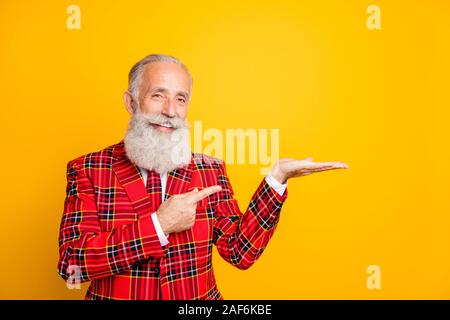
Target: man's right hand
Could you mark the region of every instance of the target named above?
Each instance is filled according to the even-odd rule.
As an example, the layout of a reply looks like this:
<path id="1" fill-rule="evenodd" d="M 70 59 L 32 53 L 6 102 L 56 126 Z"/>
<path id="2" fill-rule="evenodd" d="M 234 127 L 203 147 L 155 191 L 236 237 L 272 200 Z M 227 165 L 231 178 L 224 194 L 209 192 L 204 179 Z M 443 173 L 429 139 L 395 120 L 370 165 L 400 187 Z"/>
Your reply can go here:
<path id="1" fill-rule="evenodd" d="M 197 202 L 222 189 L 220 185 L 216 185 L 205 188 L 200 191 L 197 188 L 189 192 L 172 196 L 166 201 L 161 204 L 156 213 L 161 227 L 165 234 L 183 231 L 189 229 L 194 225 L 196 212 Z"/>

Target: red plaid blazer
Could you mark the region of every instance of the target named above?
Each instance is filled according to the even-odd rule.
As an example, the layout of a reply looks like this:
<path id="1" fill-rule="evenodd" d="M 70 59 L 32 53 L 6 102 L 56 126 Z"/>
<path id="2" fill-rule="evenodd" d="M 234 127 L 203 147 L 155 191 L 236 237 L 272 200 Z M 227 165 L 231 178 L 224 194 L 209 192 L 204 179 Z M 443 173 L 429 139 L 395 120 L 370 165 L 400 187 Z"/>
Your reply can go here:
<path id="1" fill-rule="evenodd" d="M 262 253 L 276 228 L 283 202 L 287 196 L 287 190 L 282 197 L 263 179 L 252 198 L 246 212 L 242 214 L 233 195 L 233 191 L 223 161 L 200 154 L 193 154 L 191 162 L 187 167 L 169 172 L 167 179 L 165 198 L 192 190 L 218 184 L 222 186 L 222 190 L 197 203 L 196 223 L 191 229 L 169 235 L 169 244 L 162 247 L 151 219 L 151 213 L 157 210 L 161 202 L 161 188 L 152 188 L 160 183 L 159 175 L 150 171 L 148 181 L 153 185 L 146 189 L 139 169 L 126 157 L 123 140 L 119 143 L 70 161 L 67 166 L 67 184 L 63 215 L 60 227 L 58 272 L 66 281 L 76 269 L 81 282 L 92 281 L 86 295 L 87 299 L 223 299 L 217 287 L 212 266 L 212 248 L 214 244 L 219 253 L 226 261 L 240 269 L 248 269 Z"/>

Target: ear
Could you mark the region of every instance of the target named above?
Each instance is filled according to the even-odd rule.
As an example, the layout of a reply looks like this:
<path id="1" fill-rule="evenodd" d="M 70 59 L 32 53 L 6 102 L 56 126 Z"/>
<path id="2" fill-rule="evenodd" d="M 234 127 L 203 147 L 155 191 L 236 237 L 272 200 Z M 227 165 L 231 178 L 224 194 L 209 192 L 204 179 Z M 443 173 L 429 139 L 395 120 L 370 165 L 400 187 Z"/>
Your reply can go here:
<path id="1" fill-rule="evenodd" d="M 126 107 L 127 112 L 131 115 L 134 111 L 133 104 L 133 98 L 130 92 L 128 91 L 127 90 L 124 94 L 123 99 L 124 97 L 124 103 Z"/>

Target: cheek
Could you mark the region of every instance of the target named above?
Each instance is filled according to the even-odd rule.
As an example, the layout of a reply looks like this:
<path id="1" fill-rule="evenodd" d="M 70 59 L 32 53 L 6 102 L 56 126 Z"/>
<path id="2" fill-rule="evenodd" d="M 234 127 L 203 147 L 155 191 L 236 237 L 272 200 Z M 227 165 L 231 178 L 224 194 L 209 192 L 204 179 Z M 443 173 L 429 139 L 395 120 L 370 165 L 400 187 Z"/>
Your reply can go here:
<path id="1" fill-rule="evenodd" d="M 177 109 L 177 116 L 180 118 L 185 119 L 187 114 L 187 106 L 178 106 Z"/>
<path id="2" fill-rule="evenodd" d="M 146 100 L 144 99 L 140 104 L 142 112 L 148 114 L 157 113 L 161 113 L 162 109 L 162 103 L 152 100 Z"/>

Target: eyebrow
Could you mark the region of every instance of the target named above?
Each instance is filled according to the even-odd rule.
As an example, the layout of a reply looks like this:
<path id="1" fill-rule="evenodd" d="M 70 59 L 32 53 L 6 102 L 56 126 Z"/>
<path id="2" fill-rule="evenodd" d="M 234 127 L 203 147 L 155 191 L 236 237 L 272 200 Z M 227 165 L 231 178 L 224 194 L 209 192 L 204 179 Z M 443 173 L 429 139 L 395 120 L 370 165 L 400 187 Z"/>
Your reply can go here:
<path id="1" fill-rule="evenodd" d="M 152 93 L 168 93 L 168 90 L 165 88 L 161 87 L 157 87 L 152 90 Z M 178 91 L 177 94 L 182 96 L 186 99 L 188 99 L 189 95 L 187 92 L 183 91 Z"/>

